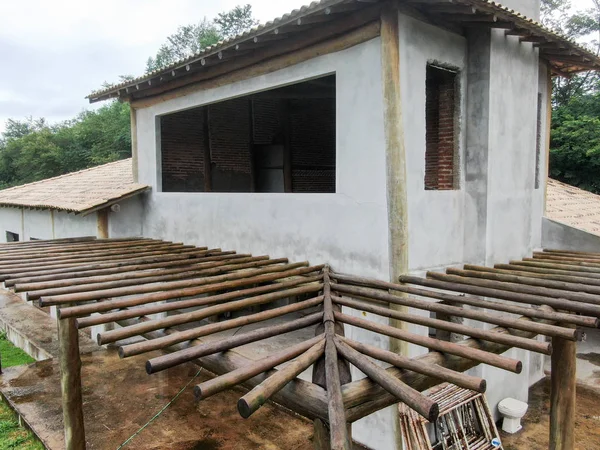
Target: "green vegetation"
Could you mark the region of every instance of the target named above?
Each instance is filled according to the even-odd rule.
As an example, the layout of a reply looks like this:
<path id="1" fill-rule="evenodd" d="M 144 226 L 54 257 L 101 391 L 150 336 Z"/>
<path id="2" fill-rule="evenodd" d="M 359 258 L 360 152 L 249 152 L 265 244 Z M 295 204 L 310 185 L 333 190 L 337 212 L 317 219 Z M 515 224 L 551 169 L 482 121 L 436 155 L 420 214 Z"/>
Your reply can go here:
<path id="1" fill-rule="evenodd" d="M 35 436 L 32 432 L 25 428 L 19 426 L 18 419 L 13 411 L 4 401 L 0 401 L 0 450 L 18 449 L 21 450 L 44 450 L 44 446 Z"/>
<path id="2" fill-rule="evenodd" d="M 0 189 L 48 178 L 125 158 L 131 156 L 130 111 L 128 104 L 112 101 L 95 111 L 84 111 L 72 119 L 58 124 L 49 124 L 44 118 L 19 120 L 9 119 L 6 124 L 6 129 L 0 136 Z M 236 7 L 230 11 L 221 13 L 211 21 L 205 19 L 199 23 L 180 27 L 176 33 L 167 38 L 167 42 L 160 47 L 155 57 L 148 59 L 147 71 L 159 69 L 177 60 L 191 55 L 225 38 L 233 36 L 257 24 L 250 5 Z M 120 76 L 120 82 L 132 79 L 130 75 Z"/>
<path id="3" fill-rule="evenodd" d="M 45 448 L 30 431 L 20 426 L 17 417 L 14 412 L 5 402 L 0 400 L 0 450 L 18 449 L 21 450 L 42 450 Z M 4 333 L 0 333 L 0 352 L 3 368 L 31 363 L 35 360 L 21 350 L 10 343 Z"/>
<path id="4" fill-rule="evenodd" d="M 11 343 L 7 338 L 5 332 L 0 332 L 0 353 L 2 368 L 4 368 L 21 365 L 28 364 L 36 361 L 22 350 Z"/>
<path id="5" fill-rule="evenodd" d="M 553 116 L 551 133 L 550 176 L 565 182 L 600 194 L 600 180 L 598 176 L 600 168 L 600 75 L 595 72 L 586 72 L 569 78 L 559 77 L 554 78 L 553 107 Z M 571 13 L 571 0 L 542 0 L 542 19 L 545 24 L 582 43 L 597 54 L 600 49 L 600 0 L 594 0 L 595 7 L 588 10 Z"/>

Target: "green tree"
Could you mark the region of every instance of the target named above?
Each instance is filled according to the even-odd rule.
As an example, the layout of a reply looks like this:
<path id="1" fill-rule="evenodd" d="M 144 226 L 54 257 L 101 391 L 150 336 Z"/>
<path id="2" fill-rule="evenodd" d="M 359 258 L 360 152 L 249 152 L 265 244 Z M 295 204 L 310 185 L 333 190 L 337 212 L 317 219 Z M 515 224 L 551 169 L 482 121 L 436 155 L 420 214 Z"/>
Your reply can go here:
<path id="1" fill-rule="evenodd" d="M 191 56 L 198 53 L 203 49 L 209 46 L 214 45 L 224 38 L 229 38 L 245 31 L 258 24 L 258 21 L 253 18 L 251 5 L 237 6 L 230 11 L 219 14 L 214 20 L 210 21 L 206 18 L 197 24 L 192 24 L 179 27 L 175 33 L 167 37 L 167 41 L 160 47 L 156 55 L 148 58 L 146 65 L 146 73 L 161 69 L 170 65 L 177 61 Z"/>
<path id="2" fill-rule="evenodd" d="M 247 4 L 243 6 L 238 6 L 227 12 L 218 14 L 214 21 L 218 28 L 219 33 L 225 38 L 231 38 L 240 34 L 248 30 L 260 23 L 252 17 L 252 8 L 250 4 Z"/>
<path id="3" fill-rule="evenodd" d="M 206 47 L 216 44 L 221 38 L 219 31 L 214 23 L 210 22 L 205 18 L 200 23 L 189 25 L 179 27 L 176 33 L 167 38 L 167 42 L 160 47 L 155 57 L 149 57 L 146 64 L 146 72 L 149 73 L 167 66 L 179 60 L 194 55 Z"/>

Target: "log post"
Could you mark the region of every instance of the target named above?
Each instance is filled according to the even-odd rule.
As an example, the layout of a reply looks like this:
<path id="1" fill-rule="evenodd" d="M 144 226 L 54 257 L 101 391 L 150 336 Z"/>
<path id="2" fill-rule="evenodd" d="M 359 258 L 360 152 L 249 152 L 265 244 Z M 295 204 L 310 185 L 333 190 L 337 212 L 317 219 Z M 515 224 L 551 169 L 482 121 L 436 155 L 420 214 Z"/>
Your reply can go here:
<path id="1" fill-rule="evenodd" d="M 109 237 L 109 231 L 108 208 L 104 208 L 97 211 L 97 237 L 100 239 L 105 239 Z"/>
<path id="2" fill-rule="evenodd" d="M 342 386 L 352 381 L 349 363 L 345 359 L 338 357 L 333 343 L 333 335 L 345 336 L 343 323 L 334 320 L 334 312 L 341 312 L 341 306 L 332 303 L 331 297 L 329 269 L 327 265 L 323 271 L 324 276 L 323 283 L 323 309 L 324 313 L 323 322 L 316 326 L 316 336 L 325 333 L 330 348 L 326 350 L 325 354 L 314 363 L 313 370 L 312 382 L 328 390 L 328 380 L 331 386 L 332 381 L 326 373 L 333 374 L 337 370 L 337 376 L 332 378 L 339 378 L 339 385 Z M 332 444 L 330 426 L 320 419 L 315 419 L 313 423 L 314 429 L 314 435 L 313 442 L 315 450 L 332 450 Z M 348 447 L 349 442 L 341 442 L 341 438 L 338 434 L 336 443 L 342 448 Z M 347 436 L 351 442 L 351 424 L 347 422 Z M 335 401 L 335 394 L 332 399 L 332 393 L 328 391 L 328 399 L 330 403 Z M 330 404 L 329 416 L 331 421 L 332 404 Z M 332 352 L 336 353 L 333 359 Z M 327 357 L 328 350 L 331 354 Z M 338 400 L 341 400 L 341 391 L 340 396 Z M 343 408 L 343 406 L 335 405 Z"/>
<path id="3" fill-rule="evenodd" d="M 576 342 L 554 337 L 552 341 L 553 351 L 551 358 L 551 394 L 550 417 L 550 429 L 549 450 L 571 450 L 575 448 L 575 440 L 574 436 L 576 405 Z"/>
<path id="4" fill-rule="evenodd" d="M 397 7 L 388 4 L 381 12 L 381 53 L 385 143 L 386 151 L 388 214 L 388 231 L 390 263 L 389 269 L 391 281 L 395 282 L 398 276 L 408 274 L 408 206 L 406 160 L 406 153 L 404 143 L 404 132 L 402 110 L 400 75 L 399 27 Z M 401 355 L 408 355 L 408 344 L 396 339 L 390 339 L 390 350 Z M 394 431 L 397 449 L 403 448 L 401 435 L 398 429 L 399 421 L 397 408 L 394 408 Z M 392 319 L 389 324 L 401 329 L 407 326 L 401 321 Z M 390 308 L 403 312 L 407 312 L 408 308 L 390 303 Z"/>
<path id="5" fill-rule="evenodd" d="M 76 325 L 76 319 L 58 320 L 59 357 L 61 376 L 61 383 L 65 444 L 65 450 L 84 450 L 86 447 L 83 412 L 81 377 L 81 361 L 79 351 L 79 337 Z"/>
<path id="6" fill-rule="evenodd" d="M 133 180 L 136 184 L 138 181 L 138 149 L 137 126 L 137 112 L 135 107 L 130 105 L 130 116 L 131 138 L 132 160 L 132 172 Z"/>

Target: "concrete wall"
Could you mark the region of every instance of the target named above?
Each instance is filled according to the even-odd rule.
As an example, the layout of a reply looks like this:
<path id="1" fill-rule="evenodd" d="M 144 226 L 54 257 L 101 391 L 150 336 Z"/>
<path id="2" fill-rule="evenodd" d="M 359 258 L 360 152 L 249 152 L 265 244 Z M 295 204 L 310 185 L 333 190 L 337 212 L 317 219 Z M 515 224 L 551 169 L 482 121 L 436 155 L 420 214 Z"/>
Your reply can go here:
<path id="1" fill-rule="evenodd" d="M 52 239 L 87 236 L 97 236 L 97 214 L 93 213 L 83 216 L 62 211 L 32 210 L 17 208 L 0 208 L 0 242 L 6 242 L 6 231 L 18 233 L 20 241 L 25 241 L 33 239 Z M 133 237 L 142 235 L 142 226 L 143 206 L 142 199 L 138 196 L 122 201 L 119 212 L 109 211 L 109 237 Z"/>
<path id="2" fill-rule="evenodd" d="M 558 249 L 593 252 L 600 252 L 600 236 L 595 235 L 571 226 L 544 217 L 542 221 L 542 247 L 550 249 Z"/>
<path id="3" fill-rule="evenodd" d="M 333 267 L 380 278 L 388 275 L 387 221 L 385 159 L 383 130 L 379 38 L 344 51 L 315 58 L 298 65 L 251 79 L 169 100 L 148 108 L 138 110 L 139 182 L 152 185 L 153 191 L 145 205 L 144 236 L 160 238 L 274 256 L 286 256 L 293 260 L 329 261 Z M 161 158 L 157 144 L 155 122 L 159 115 L 239 96 L 332 73 L 336 73 L 337 115 L 337 176 L 335 194 L 219 193 L 173 193 L 159 192 L 157 160 Z"/>
<path id="4" fill-rule="evenodd" d="M 144 211 L 144 204 L 142 198 L 143 194 L 126 199 L 119 203 L 120 210 L 116 212 L 109 210 L 109 237 L 113 238 L 126 237 L 134 237 L 143 235 L 143 230 L 142 226 Z"/>
<path id="5" fill-rule="evenodd" d="M 6 235 L 7 231 L 18 234 L 20 239 L 22 239 L 23 233 L 23 220 L 22 222 L 23 211 L 19 208 L 0 208 L 0 242 L 7 242 Z"/>
<path id="6" fill-rule="evenodd" d="M 463 262 L 463 248 L 462 237 L 465 223 L 464 210 L 464 189 L 459 188 L 464 184 L 463 170 L 457 173 L 459 189 L 453 190 L 425 190 L 424 184 L 425 172 L 426 127 L 425 120 L 425 88 L 426 68 L 428 63 L 433 63 L 454 68 L 459 71 L 459 85 L 457 101 L 460 113 L 465 110 L 465 96 L 460 92 L 466 83 L 466 41 L 464 37 L 421 22 L 401 14 L 399 18 L 400 38 L 400 58 L 403 117 L 405 132 L 405 146 L 407 153 L 409 236 L 409 265 L 412 271 Z M 463 159 L 464 151 L 463 130 L 465 123 L 460 117 L 457 124 L 459 131 L 458 167 Z"/>

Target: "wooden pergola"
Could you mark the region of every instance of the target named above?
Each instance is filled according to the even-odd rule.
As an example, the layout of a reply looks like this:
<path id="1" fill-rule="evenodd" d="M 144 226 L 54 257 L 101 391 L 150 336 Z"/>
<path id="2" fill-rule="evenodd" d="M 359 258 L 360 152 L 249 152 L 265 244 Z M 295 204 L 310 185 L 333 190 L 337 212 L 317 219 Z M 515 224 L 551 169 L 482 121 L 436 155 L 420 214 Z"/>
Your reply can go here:
<path id="1" fill-rule="evenodd" d="M 118 347 L 122 358 L 160 349 L 168 353 L 148 360 L 145 367 L 149 375 L 192 360 L 217 376 L 194 387 L 200 400 L 237 385 L 249 389 L 236 406 L 245 419 L 270 399 L 314 421 L 316 448 L 348 449 L 352 445 L 348 424 L 400 401 L 430 421 L 436 420 L 440 406 L 421 392 L 444 381 L 479 392 L 485 392 L 486 380 L 461 373 L 481 363 L 519 374 L 522 362 L 501 354 L 514 347 L 552 356 L 551 449 L 573 449 L 575 394 L 575 344 L 585 327 L 598 327 L 600 314 L 600 254 L 547 250 L 527 258 L 491 268 L 470 265 L 444 273 L 430 272 L 427 277 L 401 276 L 398 284 L 338 273 L 326 265 L 317 265 L 192 246 L 149 239 L 81 239 L 9 243 L 0 246 L 0 281 L 41 306 L 58 306 L 65 430 L 67 449 L 85 449 L 78 339 L 78 329 L 104 324 L 118 324 L 122 327 L 98 333 L 99 344 L 115 343 L 130 337 L 142 337 L 146 340 Z M 345 337 L 344 324 L 429 349 L 427 354 L 413 359 Z M 315 330 L 304 340 L 254 362 L 237 353 L 234 348 L 306 328 Z M 352 315 L 352 310 L 465 336 L 461 342 L 450 342 Z M 302 311 L 302 316 L 220 339 L 202 340 L 217 333 L 283 316 Z M 430 317 L 429 313 L 481 322 L 482 328 Z M 248 314 L 207 323 L 205 319 L 236 311 Z M 367 378 L 351 381 L 350 364 L 361 370 Z M 275 305 L 257 312 L 256 307 L 284 299 L 294 299 L 283 306 Z M 313 382 L 300 380 L 297 376 L 313 365 Z M 170 312 L 168 317 L 154 318 L 150 315 Z M 551 338 L 551 342 L 536 340 L 539 335 Z M 391 364 L 386 370 L 373 360 Z"/>

